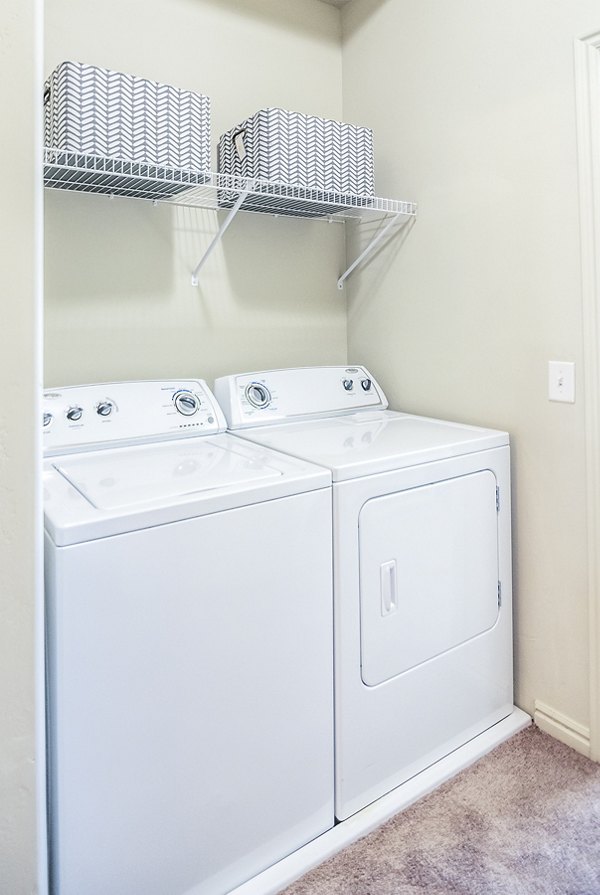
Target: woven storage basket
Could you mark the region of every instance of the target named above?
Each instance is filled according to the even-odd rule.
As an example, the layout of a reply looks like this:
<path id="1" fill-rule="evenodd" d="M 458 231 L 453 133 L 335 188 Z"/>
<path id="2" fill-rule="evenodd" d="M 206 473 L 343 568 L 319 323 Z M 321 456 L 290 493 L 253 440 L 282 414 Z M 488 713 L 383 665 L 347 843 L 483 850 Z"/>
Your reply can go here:
<path id="1" fill-rule="evenodd" d="M 89 65 L 67 61 L 59 65 L 45 82 L 44 103 L 44 129 L 45 145 L 56 149 L 156 165 L 206 172 L 210 171 L 210 99 L 206 96 L 142 78 Z"/>
<path id="2" fill-rule="evenodd" d="M 334 194 L 354 194 L 360 196 L 372 197 L 374 193 L 373 138 L 371 129 L 306 114 L 275 108 L 261 110 L 221 136 L 218 145 L 218 169 L 220 173 L 241 177 L 283 183 L 309 190 L 318 190 Z M 232 203 L 221 198 L 220 204 L 227 205 Z M 337 209 L 324 207 L 322 213 Z"/>

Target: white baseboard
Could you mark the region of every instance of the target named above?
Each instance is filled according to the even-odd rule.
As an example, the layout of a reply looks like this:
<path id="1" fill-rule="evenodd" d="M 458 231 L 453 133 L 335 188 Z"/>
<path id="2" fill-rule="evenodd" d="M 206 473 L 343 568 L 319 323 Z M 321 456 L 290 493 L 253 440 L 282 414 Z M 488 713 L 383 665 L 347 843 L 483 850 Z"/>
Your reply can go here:
<path id="1" fill-rule="evenodd" d="M 535 700 L 534 723 L 542 730 L 587 757 L 590 756 L 590 728 L 582 725 L 539 700 Z"/>

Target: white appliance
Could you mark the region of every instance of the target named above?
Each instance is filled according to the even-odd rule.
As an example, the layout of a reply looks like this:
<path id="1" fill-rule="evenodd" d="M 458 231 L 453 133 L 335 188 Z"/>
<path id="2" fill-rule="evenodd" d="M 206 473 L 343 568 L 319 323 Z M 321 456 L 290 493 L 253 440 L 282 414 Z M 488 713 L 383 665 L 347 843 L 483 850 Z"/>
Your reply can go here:
<path id="1" fill-rule="evenodd" d="M 211 895 L 225 893 L 333 826 L 333 742 L 331 492 L 330 472 L 224 434 L 225 420 L 204 381 L 159 381 L 67 387 L 44 394 L 48 729 L 51 890 L 54 895 Z"/>
<path id="2" fill-rule="evenodd" d="M 217 379 L 214 390 L 232 430 L 245 439 L 328 467 L 333 477 L 334 569 L 336 818 L 345 819 L 513 713 L 509 439 L 507 433 L 389 411 L 382 390 L 364 367 L 327 367 L 256 372 Z"/>

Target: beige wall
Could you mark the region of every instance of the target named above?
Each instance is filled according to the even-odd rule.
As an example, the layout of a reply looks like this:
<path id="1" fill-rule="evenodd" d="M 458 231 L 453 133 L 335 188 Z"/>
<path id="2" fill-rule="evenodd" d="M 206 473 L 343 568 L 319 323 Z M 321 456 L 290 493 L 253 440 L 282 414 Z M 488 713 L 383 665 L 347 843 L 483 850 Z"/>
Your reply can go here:
<path id="1" fill-rule="evenodd" d="M 516 701 L 531 713 L 537 698 L 582 725 L 589 724 L 585 531 L 584 439 L 578 215 L 573 63 L 573 39 L 600 28 L 598 0 L 537 0 L 482 3 L 478 0 L 356 0 L 343 13 L 344 116 L 368 120 L 374 128 L 377 193 L 419 201 L 418 223 L 355 279 L 349 289 L 349 361 L 371 365 L 397 408 L 503 428 L 511 432 L 513 451 Z M 576 405 L 547 401 L 547 360 L 575 360 L 579 376 Z"/>
<path id="2" fill-rule="evenodd" d="M 40 566 L 38 496 L 34 472 L 37 468 L 38 353 L 36 275 L 36 221 L 40 219 L 41 198 L 35 184 L 39 159 L 35 142 L 33 98 L 38 74 L 35 65 L 36 6 L 35 0 L 8 0 L 3 4 L 0 43 L 0 105 L 2 109 L 1 152 L 5 172 L 0 219 L 0 243 L 2 247 L 2 324 L 0 328 L 0 380 L 3 386 L 0 401 L 0 892 L 10 895 L 27 895 L 35 890 L 37 870 L 36 844 L 35 683 L 36 584 Z"/>
<path id="3" fill-rule="evenodd" d="M 47 385 L 139 377 L 197 375 L 207 378 L 237 370 L 283 365 L 346 362 L 346 302 L 335 286 L 343 255 L 342 226 L 240 214 L 202 271 L 199 288 L 192 288 L 189 275 L 217 228 L 217 213 L 90 196 L 51 192 L 46 197 L 46 329 L 45 380 Z M 65 58 L 96 64 L 206 93 L 212 98 L 213 146 L 220 134 L 263 106 L 277 106 L 339 119 L 342 99 L 339 11 L 315 0 L 248 0 L 152 0 L 148 2 L 107 0 L 100 15 L 93 1 L 48 0 L 46 7 L 46 74 Z"/>

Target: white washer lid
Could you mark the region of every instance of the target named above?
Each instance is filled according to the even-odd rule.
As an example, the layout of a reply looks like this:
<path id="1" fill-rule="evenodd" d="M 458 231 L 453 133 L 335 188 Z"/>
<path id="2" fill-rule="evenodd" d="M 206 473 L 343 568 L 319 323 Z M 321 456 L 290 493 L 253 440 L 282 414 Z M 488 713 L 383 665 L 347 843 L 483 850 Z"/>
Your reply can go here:
<path id="1" fill-rule="evenodd" d="M 46 530 L 55 543 L 61 546 L 235 508 L 329 486 L 331 479 L 330 471 L 225 434 L 215 436 L 118 448 L 58 457 L 47 461 L 44 468 L 44 493 Z"/>
<path id="2" fill-rule="evenodd" d="M 506 445 L 510 440 L 506 432 L 481 428 L 386 410 L 382 411 L 363 411 L 347 415 L 294 423 L 285 423 L 240 431 L 238 436 L 330 468 L 334 482 L 392 470 Z"/>
<path id="3" fill-rule="evenodd" d="M 69 456 L 54 464 L 54 468 L 94 507 L 104 510 L 120 509 L 143 503 L 165 501 L 228 486 L 236 487 L 268 480 L 277 480 L 283 473 L 266 462 L 256 466 L 244 455 L 212 440 L 197 439 L 185 444 L 160 444 L 149 450 L 139 447 L 124 451 L 119 456 L 112 452 L 100 452 L 90 456 Z"/>

